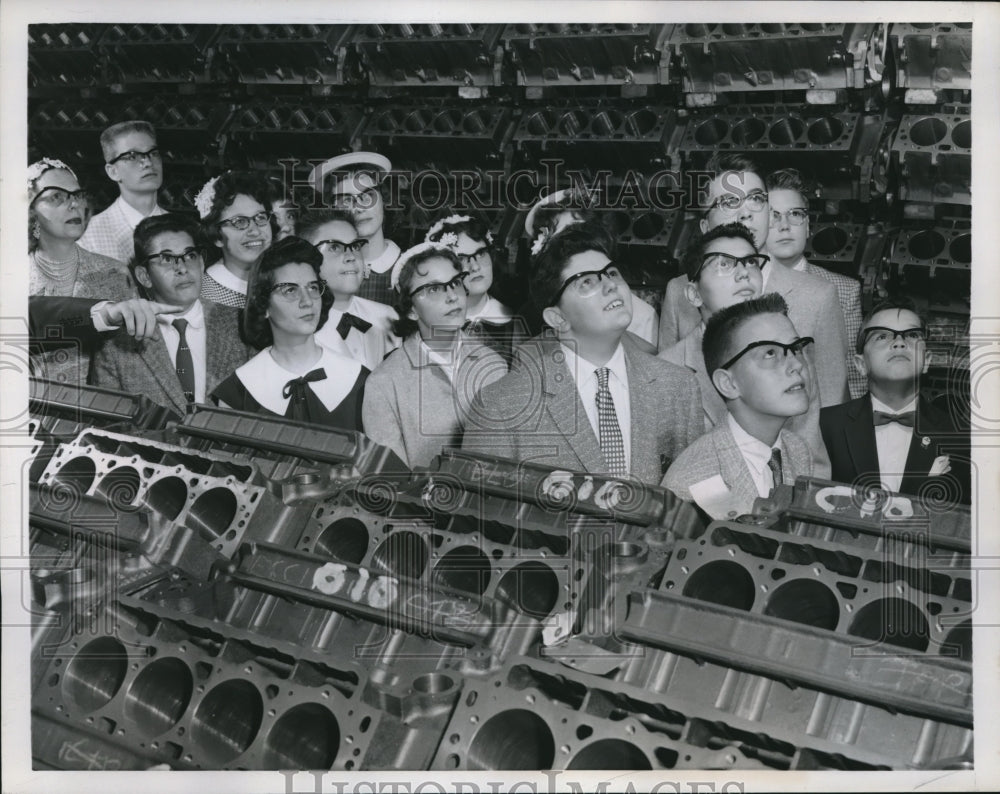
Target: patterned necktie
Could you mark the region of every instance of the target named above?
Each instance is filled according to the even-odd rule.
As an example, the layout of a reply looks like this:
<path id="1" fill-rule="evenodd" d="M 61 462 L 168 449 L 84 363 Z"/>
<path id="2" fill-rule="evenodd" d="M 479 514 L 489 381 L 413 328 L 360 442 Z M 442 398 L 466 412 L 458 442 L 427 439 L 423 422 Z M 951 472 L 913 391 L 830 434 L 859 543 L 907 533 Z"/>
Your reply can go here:
<path id="1" fill-rule="evenodd" d="M 601 367 L 595 371 L 598 381 L 596 400 L 598 411 L 599 443 L 610 473 L 615 476 L 626 476 L 628 472 L 628 463 L 625 457 L 624 444 L 612 396 L 609 389 L 609 368 Z"/>
<path id="2" fill-rule="evenodd" d="M 307 402 L 308 383 L 322 380 L 327 378 L 324 368 L 318 368 L 301 377 L 293 379 L 286 383 L 283 389 L 283 397 L 290 399 L 291 414 L 290 418 L 296 421 L 306 422 L 310 420 Z"/>
<path id="3" fill-rule="evenodd" d="M 175 368 L 179 382 L 188 402 L 193 404 L 195 397 L 195 376 L 192 355 L 186 339 L 186 329 L 188 325 L 188 321 L 184 319 L 175 319 L 172 324 L 179 334 L 179 341 L 175 363 Z"/>
<path id="4" fill-rule="evenodd" d="M 897 414 L 887 413 L 876 410 L 873 412 L 874 426 L 876 427 L 895 422 L 903 426 L 913 428 L 914 422 L 915 411 L 910 411 Z"/>
<path id="5" fill-rule="evenodd" d="M 371 323 L 349 312 L 344 312 L 341 317 L 337 325 L 336 329 L 342 339 L 346 339 L 352 327 L 357 328 L 363 335 L 372 327 Z"/>
<path id="6" fill-rule="evenodd" d="M 783 484 L 782 471 L 782 466 L 781 453 L 779 448 L 772 448 L 770 457 L 767 463 L 767 466 L 771 473 L 772 477 L 772 493 L 779 485 Z"/>

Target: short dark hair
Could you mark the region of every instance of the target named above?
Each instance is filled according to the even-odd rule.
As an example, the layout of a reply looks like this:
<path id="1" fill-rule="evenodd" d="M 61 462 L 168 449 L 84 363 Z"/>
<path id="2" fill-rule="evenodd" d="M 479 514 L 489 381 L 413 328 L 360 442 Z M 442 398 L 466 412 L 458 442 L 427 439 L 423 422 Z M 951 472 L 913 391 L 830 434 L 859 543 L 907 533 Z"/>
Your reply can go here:
<path id="1" fill-rule="evenodd" d="M 865 329 L 869 326 L 874 316 L 879 312 L 895 310 L 906 310 L 915 314 L 920 321 L 920 327 L 926 330 L 926 321 L 919 311 L 914 301 L 905 295 L 895 295 L 878 300 L 863 318 L 855 343 L 855 349 L 858 354 L 862 354 L 866 335 Z"/>
<path id="2" fill-rule="evenodd" d="M 309 239 L 317 229 L 327 223 L 338 221 L 346 223 L 356 230 L 356 222 L 352 214 L 342 209 L 322 207 L 308 210 L 300 216 L 298 224 L 298 236 Z"/>
<path id="3" fill-rule="evenodd" d="M 753 173 L 764 183 L 764 175 L 758 163 L 754 160 L 742 154 L 727 152 L 716 152 L 707 162 L 704 170 L 712 174 L 712 180 L 727 172 L 746 172 Z M 706 213 L 710 207 L 703 205 L 700 209 Z M 699 191 L 699 199 L 701 194 Z"/>
<path id="4" fill-rule="evenodd" d="M 757 298 L 747 300 L 718 310 L 707 321 L 702 343 L 702 349 L 707 373 L 710 379 L 713 373 L 732 356 L 732 342 L 739 328 L 751 318 L 764 314 L 781 314 L 787 316 L 788 307 L 783 297 L 776 292 L 769 292 Z"/>
<path id="5" fill-rule="evenodd" d="M 576 224 L 561 231 L 548 240 L 538 256 L 535 268 L 530 277 L 529 288 L 532 297 L 540 307 L 548 307 L 564 282 L 563 271 L 572 256 L 590 251 L 600 251 L 614 261 L 615 255 L 615 245 L 611 234 L 599 223 Z"/>
<path id="6" fill-rule="evenodd" d="M 695 237 L 690 243 L 685 251 L 683 262 L 683 269 L 689 281 L 694 282 L 698 279 L 707 245 L 712 241 L 722 238 L 738 238 L 747 241 L 755 252 L 759 252 L 753 237 L 749 229 L 741 223 L 733 222 L 714 227 L 708 231 Z"/>
<path id="7" fill-rule="evenodd" d="M 441 258 L 450 261 L 458 274 L 463 271 L 463 266 L 455 253 L 449 247 L 430 247 L 414 255 L 407 260 L 401 269 L 398 280 L 397 289 L 397 295 L 394 306 L 399 318 L 393 322 L 393 333 L 403 340 L 418 330 L 418 323 L 408 316 L 413 306 L 413 300 L 410 294 L 412 282 L 417 275 L 424 275 L 417 267 L 432 259 Z"/>
<path id="8" fill-rule="evenodd" d="M 251 172 L 229 171 L 219 176 L 215 183 L 211 208 L 207 216 L 201 220 L 201 228 L 203 239 L 203 244 L 211 246 L 221 239 L 221 233 L 218 225 L 223 211 L 234 202 L 238 195 L 246 195 L 260 203 L 266 212 L 271 213 L 271 203 L 265 178 Z M 277 226 L 272 215 L 271 222 L 272 237 L 277 233 Z"/>
<path id="9" fill-rule="evenodd" d="M 145 259 L 152 253 L 149 248 L 155 238 L 164 233 L 188 233 L 196 247 L 199 243 L 198 232 L 198 225 L 194 217 L 185 213 L 171 212 L 158 215 L 152 215 L 142 219 L 136 227 L 133 234 L 134 248 L 135 252 L 128 266 L 133 272 L 136 266 L 145 264 Z"/>
<path id="10" fill-rule="evenodd" d="M 765 181 L 765 185 L 768 190 L 775 190 L 780 189 L 796 191 L 802 195 L 802 197 L 807 199 L 814 189 L 806 180 L 799 170 L 792 168 L 785 168 L 769 173 Z"/>
<path id="11" fill-rule="evenodd" d="M 154 127 L 146 120 L 128 120 L 111 125 L 102 131 L 99 140 L 105 162 L 109 162 L 115 155 L 114 144 L 118 138 L 133 132 L 145 133 L 156 141 L 157 137 Z"/>
<path id="12" fill-rule="evenodd" d="M 307 241 L 295 236 L 290 236 L 269 247 L 251 268 L 248 279 L 246 306 L 243 319 L 245 339 L 260 351 L 274 343 L 269 320 L 266 316 L 274 284 L 274 272 L 287 264 L 306 264 L 312 267 L 318 281 L 323 281 L 319 271 L 324 259 L 317 248 Z M 334 300 L 332 293 L 328 288 L 321 297 L 321 309 L 317 330 L 325 324 Z"/>

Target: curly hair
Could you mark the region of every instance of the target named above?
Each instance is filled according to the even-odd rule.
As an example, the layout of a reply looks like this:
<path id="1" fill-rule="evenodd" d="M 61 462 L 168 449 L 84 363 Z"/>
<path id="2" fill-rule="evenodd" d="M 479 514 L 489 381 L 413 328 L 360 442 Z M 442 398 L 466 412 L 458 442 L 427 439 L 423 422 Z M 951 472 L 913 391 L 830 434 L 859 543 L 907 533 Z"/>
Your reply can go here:
<path id="1" fill-rule="evenodd" d="M 393 333 L 402 339 L 407 338 L 418 330 L 418 323 L 414 320 L 409 318 L 409 314 L 414 305 L 410 294 L 413 281 L 417 275 L 425 275 L 427 271 L 419 269 L 422 264 L 433 259 L 446 259 L 452 263 L 457 273 L 462 272 L 463 268 L 461 263 L 456 254 L 444 247 L 437 249 L 433 248 L 413 256 L 404 264 L 400 272 L 398 283 L 398 294 L 394 306 L 399 318 L 393 322 Z"/>
<path id="2" fill-rule="evenodd" d="M 442 224 L 440 229 L 435 231 L 433 237 L 428 237 L 429 241 L 434 242 L 439 242 L 444 235 L 450 232 L 458 235 L 464 233 L 473 241 L 479 243 L 487 244 L 487 238 L 489 231 L 488 225 L 481 220 L 476 218 L 470 218 L 467 220 L 457 222 Z"/>
<path id="3" fill-rule="evenodd" d="M 613 238 L 604 226 L 597 222 L 586 224 L 576 224 L 561 231 L 549 240 L 538 255 L 536 267 L 530 278 L 529 289 L 532 298 L 539 307 L 546 307 L 552 305 L 552 299 L 563 284 L 563 271 L 573 256 L 589 251 L 600 251 L 613 260 L 615 256 L 615 246 Z"/>
<path id="4" fill-rule="evenodd" d="M 695 237 L 689 244 L 685 251 L 682 270 L 686 275 L 689 281 L 693 282 L 697 280 L 702 267 L 706 247 L 710 242 L 722 238 L 742 239 L 749 243 L 756 254 L 758 250 L 750 230 L 741 223 L 733 222 L 714 227 L 708 231 Z"/>
<path id="5" fill-rule="evenodd" d="M 275 281 L 274 272 L 287 264 L 306 264 L 312 267 L 318 281 L 322 281 L 320 270 L 323 260 L 322 254 L 310 243 L 298 237 L 290 236 L 268 248 L 251 268 L 248 279 L 247 298 L 243 318 L 244 338 L 260 351 L 273 344 L 273 334 L 267 314 Z M 327 321 L 334 299 L 331 290 L 325 290 L 321 297 L 321 308 L 317 331 Z"/>
<path id="6" fill-rule="evenodd" d="M 245 195 L 259 202 L 266 212 L 271 213 L 271 203 L 266 181 L 260 176 L 251 172 L 229 171 L 219 177 L 214 184 L 214 192 L 210 212 L 201 222 L 202 244 L 211 249 L 222 239 L 219 224 L 223 211 L 233 203 L 239 195 Z M 273 215 L 270 221 L 272 236 L 276 236 L 278 230 Z"/>

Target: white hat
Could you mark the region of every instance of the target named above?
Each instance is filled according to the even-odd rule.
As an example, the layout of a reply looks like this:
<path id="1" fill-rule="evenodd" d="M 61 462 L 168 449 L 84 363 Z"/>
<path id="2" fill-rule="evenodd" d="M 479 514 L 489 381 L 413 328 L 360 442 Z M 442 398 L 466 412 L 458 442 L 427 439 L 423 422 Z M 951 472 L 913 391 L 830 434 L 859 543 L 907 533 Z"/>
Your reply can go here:
<path id="1" fill-rule="evenodd" d="M 392 168 L 390 160 L 381 154 L 370 152 L 353 152 L 336 156 L 317 166 L 310 173 L 309 180 L 316 192 L 322 194 L 324 182 L 328 175 L 345 169 L 350 166 L 359 165 L 370 165 L 383 172 L 389 172 Z"/>

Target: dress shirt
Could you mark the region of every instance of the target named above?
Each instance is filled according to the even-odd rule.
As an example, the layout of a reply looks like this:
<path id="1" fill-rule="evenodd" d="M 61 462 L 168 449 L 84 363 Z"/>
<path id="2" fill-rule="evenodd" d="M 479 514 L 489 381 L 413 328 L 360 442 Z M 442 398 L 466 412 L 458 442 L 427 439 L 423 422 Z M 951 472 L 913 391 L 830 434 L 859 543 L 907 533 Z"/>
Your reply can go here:
<path id="1" fill-rule="evenodd" d="M 620 343 L 609 361 L 604 365 L 596 365 L 579 356 L 566 344 L 559 345 L 565 355 L 565 363 L 575 383 L 587 416 L 596 438 L 600 440 L 599 419 L 597 400 L 598 382 L 596 371 L 600 366 L 605 366 L 610 370 L 609 379 L 609 387 L 623 441 L 625 460 L 631 464 L 631 413 L 629 383 L 624 350 Z"/>
<path id="2" fill-rule="evenodd" d="M 191 353 L 195 377 L 195 402 L 202 403 L 206 400 L 207 334 L 204 313 L 200 300 L 196 300 L 192 306 L 184 313 L 159 315 L 157 319 L 159 330 L 165 343 L 170 360 L 175 363 L 179 342 L 179 333 L 172 323 L 177 319 L 186 319 L 188 323 L 185 334 L 186 340 Z"/>
<path id="3" fill-rule="evenodd" d="M 467 321 L 472 322 L 479 320 L 483 320 L 498 323 L 504 323 L 512 320 L 512 314 L 509 308 L 489 295 L 479 312 L 467 314 Z"/>
<path id="4" fill-rule="evenodd" d="M 84 234 L 78 242 L 80 246 L 92 252 L 102 254 L 127 264 L 134 255 L 134 246 L 133 231 L 140 221 L 147 217 L 126 202 L 120 195 L 107 209 L 91 218 Z M 165 210 L 156 205 L 150 215 L 164 214 Z"/>
<path id="5" fill-rule="evenodd" d="M 391 270 L 401 253 L 399 246 L 390 240 L 385 240 L 385 249 L 381 255 L 370 260 L 366 259 L 366 264 L 370 266 L 372 271 L 379 274 L 385 273 Z"/>
<path id="6" fill-rule="evenodd" d="M 760 496 L 767 497 L 771 492 L 774 486 L 773 476 L 768 465 L 773 448 L 750 434 L 738 423 L 731 413 L 727 413 L 727 420 L 734 439 L 747 467 Z M 781 448 L 780 439 L 776 444 L 784 461 L 786 453 Z"/>
<path id="7" fill-rule="evenodd" d="M 344 311 L 331 307 L 327 321 L 316 333 L 317 342 L 334 351 L 355 359 L 370 370 L 374 370 L 389 352 L 400 346 L 401 340 L 392 333 L 392 323 L 398 316 L 394 309 L 378 302 L 352 296 L 348 306 Z M 336 328 L 345 311 L 371 323 L 372 327 L 365 334 L 352 325 L 346 339 L 342 338 Z"/>
<path id="8" fill-rule="evenodd" d="M 891 422 L 874 428 L 880 476 L 883 486 L 890 491 L 898 492 L 901 485 L 914 429 L 896 422 Z M 872 410 L 892 414 L 899 414 L 916 410 L 917 402 L 916 397 L 899 410 L 891 408 L 871 395 Z"/>

